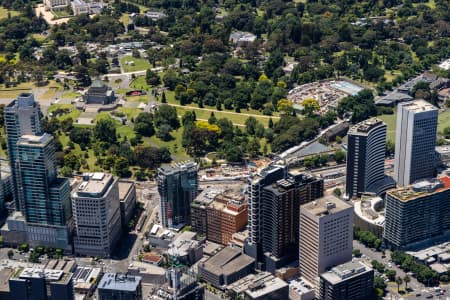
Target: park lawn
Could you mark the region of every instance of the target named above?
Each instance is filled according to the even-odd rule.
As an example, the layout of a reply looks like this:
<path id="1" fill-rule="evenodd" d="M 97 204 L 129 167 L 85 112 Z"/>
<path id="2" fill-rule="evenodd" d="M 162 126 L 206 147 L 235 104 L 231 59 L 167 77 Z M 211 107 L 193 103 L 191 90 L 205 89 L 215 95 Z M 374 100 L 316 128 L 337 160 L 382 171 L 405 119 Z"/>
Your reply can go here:
<path id="1" fill-rule="evenodd" d="M 149 62 L 147 59 L 141 58 L 135 58 L 131 56 L 125 56 L 121 58 L 120 62 L 124 72 L 128 72 L 141 71 L 149 69 L 151 67 Z M 128 65 L 127 62 L 132 62 L 130 61 L 134 62 L 134 65 Z"/>
<path id="2" fill-rule="evenodd" d="M 51 87 L 47 89 L 44 94 L 40 96 L 40 100 L 50 100 L 54 98 L 55 98 L 57 91 L 58 93 L 59 88 L 53 87 Z"/>
<path id="3" fill-rule="evenodd" d="M 71 104 L 52 104 L 47 110 L 47 114 L 51 113 L 57 110 L 58 109 L 70 109 L 70 112 L 64 115 L 58 117 L 58 118 L 60 121 L 65 120 L 71 118 L 74 122 L 80 115 L 82 113 Z"/>
<path id="4" fill-rule="evenodd" d="M 183 127 L 181 127 L 176 130 L 172 131 L 171 134 L 174 139 L 166 142 L 161 140 L 154 135 L 149 138 L 144 138 L 144 141 L 148 141 L 151 145 L 159 147 L 166 147 L 170 151 L 173 158 L 177 161 L 184 161 L 190 159 L 190 156 L 187 154 L 182 146 L 182 141 Z"/>
<path id="5" fill-rule="evenodd" d="M 135 89 L 141 89 L 147 91 L 151 91 L 152 89 L 152 87 L 151 86 L 147 84 L 145 76 L 137 76 L 130 84 L 130 88 Z"/>
<path id="6" fill-rule="evenodd" d="M 440 110 L 438 121 L 438 131 L 439 133 L 443 133 L 443 132 L 446 127 L 450 127 L 450 111 L 448 108 L 446 111 L 442 112 Z"/>
<path id="7" fill-rule="evenodd" d="M 146 103 L 150 100 L 149 99 L 148 95 L 143 95 L 145 96 L 126 96 L 126 99 L 124 99 L 128 102 Z"/>
<path id="8" fill-rule="evenodd" d="M 226 118 L 232 121 L 234 125 L 245 126 L 245 121 L 250 117 L 245 115 L 239 114 L 232 114 L 228 112 L 224 111 L 215 111 L 214 114 L 217 119 Z M 187 107 L 176 107 L 178 115 L 182 116 L 188 111 L 195 111 L 197 119 L 202 120 L 208 120 L 211 115 L 211 111 L 206 111 L 199 108 Z M 263 118 L 260 116 L 254 115 L 254 117 L 266 127 L 268 126 L 268 118 Z"/>
<path id="9" fill-rule="evenodd" d="M 61 97 L 63 99 L 75 99 L 81 96 L 81 94 L 73 91 L 68 90 L 64 92 Z"/>
<path id="10" fill-rule="evenodd" d="M 125 27 L 128 26 L 130 20 L 129 18 L 130 14 L 126 13 L 123 13 L 119 19 L 120 22 L 124 24 Z"/>
<path id="11" fill-rule="evenodd" d="M 12 17 L 20 15 L 20 12 L 13 10 L 8 10 L 7 8 L 1 7 L 0 8 L 0 19 L 3 19 L 8 18 L 8 11 L 11 16 Z"/>
<path id="12" fill-rule="evenodd" d="M 428 6 L 430 9 L 434 10 L 436 8 L 436 4 L 434 0 L 429 0 L 428 2 L 416 3 L 412 3 L 413 7 L 416 7 L 421 4 Z"/>
<path id="13" fill-rule="evenodd" d="M 125 114 L 126 114 L 128 119 L 130 120 L 136 116 L 143 111 L 137 108 L 120 107 L 116 110 Z"/>
<path id="14" fill-rule="evenodd" d="M 398 70 L 392 70 L 394 71 L 389 70 L 385 70 L 384 78 L 386 79 L 386 82 L 392 82 L 395 78 L 397 76 L 401 74 L 402 73 Z"/>
<path id="15" fill-rule="evenodd" d="M 7 88 L 3 85 L 1 86 L 0 91 L 0 98 L 15 98 L 22 93 L 27 92 L 31 92 L 33 85 L 31 82 L 26 82 L 17 85 L 14 87 Z"/>

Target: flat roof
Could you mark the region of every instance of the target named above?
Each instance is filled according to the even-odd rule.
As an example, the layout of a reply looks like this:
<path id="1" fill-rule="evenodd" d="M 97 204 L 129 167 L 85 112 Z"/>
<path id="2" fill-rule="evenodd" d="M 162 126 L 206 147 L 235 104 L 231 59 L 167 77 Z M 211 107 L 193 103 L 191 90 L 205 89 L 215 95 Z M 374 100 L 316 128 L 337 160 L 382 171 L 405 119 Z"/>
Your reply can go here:
<path id="1" fill-rule="evenodd" d="M 249 265 L 254 263 L 254 259 L 247 255 L 242 253 L 243 252 L 239 249 L 229 247 L 225 247 L 224 249 L 219 252 L 214 256 L 210 258 L 204 263 L 203 267 L 208 271 L 216 275 L 228 275 L 236 272 Z"/>
<path id="2" fill-rule="evenodd" d="M 134 185 L 134 183 L 129 181 L 121 181 L 119 180 L 118 182 L 119 198 L 121 201 L 124 200 L 127 195 Z"/>
<path id="3" fill-rule="evenodd" d="M 421 180 L 416 182 L 411 185 L 400 188 L 393 190 L 388 191 L 387 193 L 390 197 L 400 201 L 405 202 L 438 193 L 450 189 L 450 178 L 446 176 L 434 179 L 427 179 Z"/>
<path id="4" fill-rule="evenodd" d="M 284 288 L 288 288 L 288 284 L 284 281 L 277 277 L 271 276 L 270 276 L 258 281 L 257 281 L 251 284 L 246 291 L 246 294 L 250 296 L 252 299 L 256 299 L 263 296 Z"/>
<path id="5" fill-rule="evenodd" d="M 110 182 L 112 182 L 113 176 L 110 174 L 98 172 L 96 173 L 91 173 L 82 177 L 85 177 L 82 183 L 76 188 L 75 193 L 80 197 L 88 197 L 93 195 L 91 194 L 97 194 L 100 196 L 102 196 L 110 186 Z"/>
<path id="6" fill-rule="evenodd" d="M 300 209 L 305 210 L 314 215 L 320 216 L 326 213 L 329 214 L 333 214 L 353 207 L 349 203 L 345 202 L 333 195 L 330 195 L 323 197 L 309 203 L 302 205 Z"/>
<path id="7" fill-rule="evenodd" d="M 386 126 L 386 125 L 381 119 L 375 118 L 371 118 L 369 119 L 361 122 L 353 126 L 349 129 L 348 134 L 355 135 L 367 136 L 370 131 L 375 128 L 378 127 L 382 126 Z"/>
<path id="8" fill-rule="evenodd" d="M 332 284 L 336 284 L 340 282 L 359 275 L 372 271 L 373 270 L 361 262 L 358 261 L 354 262 L 350 262 L 339 265 L 333 268 L 329 271 L 321 274 L 320 276 Z"/>
<path id="9" fill-rule="evenodd" d="M 136 290 L 140 283 L 142 278 L 141 276 L 137 276 L 118 273 L 105 273 L 102 278 L 98 286 L 99 289 L 104 289 L 122 291 L 128 291 L 132 292 Z"/>
<path id="10" fill-rule="evenodd" d="M 44 134 L 40 136 L 32 135 L 23 135 L 19 138 L 18 145 L 29 146 L 34 146 L 34 147 L 38 145 L 40 146 L 44 146 L 45 145 L 53 139 L 53 138 L 50 134 L 46 133 L 44 133 Z"/>
<path id="11" fill-rule="evenodd" d="M 197 163 L 191 161 L 187 161 L 187 162 L 176 163 L 176 164 L 165 166 L 160 166 L 162 167 L 158 168 L 158 172 L 159 172 L 167 176 L 168 175 L 174 174 L 184 170 L 193 169 L 193 168 L 197 169 Z"/>
<path id="12" fill-rule="evenodd" d="M 402 108 L 412 112 L 419 113 L 419 112 L 432 111 L 437 111 L 437 108 L 428 102 L 422 99 L 418 99 L 413 101 L 407 102 L 400 104 Z"/>

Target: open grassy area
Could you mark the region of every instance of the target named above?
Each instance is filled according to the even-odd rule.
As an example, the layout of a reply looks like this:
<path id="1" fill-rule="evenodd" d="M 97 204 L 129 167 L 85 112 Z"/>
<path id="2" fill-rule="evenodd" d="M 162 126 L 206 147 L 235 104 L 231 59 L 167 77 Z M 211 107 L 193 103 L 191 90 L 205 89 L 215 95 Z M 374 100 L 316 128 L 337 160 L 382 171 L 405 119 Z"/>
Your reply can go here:
<path id="1" fill-rule="evenodd" d="M 31 82 L 25 82 L 27 83 L 22 83 L 12 87 L 7 88 L 3 85 L 0 86 L 0 98 L 14 98 L 18 96 L 20 94 L 26 92 L 30 92 L 34 86 Z"/>
<path id="2" fill-rule="evenodd" d="M 155 136 L 155 135 L 149 138 L 143 139 L 150 143 L 150 145 L 152 145 L 160 147 L 164 147 L 168 148 L 172 155 L 175 159 L 177 161 L 181 161 L 189 159 L 189 156 L 185 153 L 184 149 L 181 145 L 182 139 L 183 128 L 179 128 L 179 129 L 171 132 L 171 134 L 174 139 L 170 141 L 166 142 L 159 139 Z"/>
<path id="3" fill-rule="evenodd" d="M 130 20 L 129 19 L 130 14 L 126 13 L 123 13 L 120 18 L 119 21 L 125 25 L 125 27 L 128 26 Z"/>
<path id="4" fill-rule="evenodd" d="M 66 109 L 70 110 L 70 112 L 63 115 L 58 116 L 58 119 L 61 120 L 65 120 L 71 118 L 75 123 L 75 121 L 80 115 L 82 113 L 71 104 L 53 104 L 48 108 L 47 113 L 52 113 L 59 109 Z"/>
<path id="5" fill-rule="evenodd" d="M 378 117 L 383 120 L 387 125 L 387 139 L 392 141 L 394 142 L 395 141 L 396 119 L 396 113 L 395 113 L 391 115 L 382 115 Z M 438 121 L 438 133 L 442 133 L 444 128 L 449 127 L 450 127 L 450 110 L 447 110 L 443 112 L 441 111 L 439 112 Z"/>
<path id="6" fill-rule="evenodd" d="M 64 99 L 74 99 L 80 96 L 82 96 L 78 93 L 73 91 L 67 90 L 69 91 L 65 91 L 62 95 L 61 98 Z"/>
<path id="7" fill-rule="evenodd" d="M 125 72 L 130 72 L 148 70 L 146 69 L 150 68 L 150 64 L 148 60 L 143 58 L 135 58 L 131 56 L 125 56 L 121 58 L 120 62 L 122 67 Z"/>
<path id="8" fill-rule="evenodd" d="M 130 84 L 130 88 L 135 89 L 140 89 L 144 90 L 149 91 L 151 90 L 151 86 L 147 84 L 145 77 L 146 76 L 137 76 Z"/>
<path id="9" fill-rule="evenodd" d="M 3 19 L 8 18 L 8 12 L 11 17 L 12 17 L 20 15 L 20 12 L 12 10 L 9 10 L 3 7 L 0 7 L 0 19 Z"/>

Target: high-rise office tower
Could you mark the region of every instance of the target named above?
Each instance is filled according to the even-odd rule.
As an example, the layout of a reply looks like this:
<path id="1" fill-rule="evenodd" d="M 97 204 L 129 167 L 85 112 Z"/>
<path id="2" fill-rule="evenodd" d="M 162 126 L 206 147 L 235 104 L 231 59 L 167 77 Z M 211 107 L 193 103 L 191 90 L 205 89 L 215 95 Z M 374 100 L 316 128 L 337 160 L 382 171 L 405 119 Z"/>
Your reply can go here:
<path id="1" fill-rule="evenodd" d="M 261 176 L 259 182 L 258 190 L 254 189 L 249 198 L 253 218 L 258 220 L 258 226 L 249 232 L 249 240 L 245 246 L 247 254 L 253 257 L 258 262 L 258 267 L 273 273 L 277 269 L 297 259 L 297 251 L 299 243 L 299 209 L 301 205 L 323 196 L 323 180 L 300 173 L 286 173 L 285 167 L 275 167 L 262 172 Z M 250 181 L 249 189 L 256 188 L 255 181 Z M 254 235 L 259 233 L 259 237 Z"/>
<path id="2" fill-rule="evenodd" d="M 83 180 L 72 193 L 72 203 L 76 234 L 74 238 L 74 246 L 76 254 L 92 256 L 110 256 L 121 234 L 121 217 L 118 181 L 110 174 L 100 173 L 84 174 Z"/>
<path id="3" fill-rule="evenodd" d="M 158 168 L 158 191 L 160 195 L 160 204 L 162 225 L 167 228 L 172 227 L 180 227 L 190 222 L 190 205 L 198 192 L 198 185 L 197 164 L 193 162 L 189 162 L 182 164 L 177 164 L 173 166 L 166 166 Z"/>
<path id="4" fill-rule="evenodd" d="M 4 108 L 5 129 L 6 129 L 8 149 L 8 154 L 10 163 L 13 182 L 13 186 L 16 187 L 16 176 L 17 171 L 16 162 L 18 154 L 17 147 L 17 142 L 22 135 L 41 135 L 43 132 L 40 120 L 41 111 L 39 103 L 35 102 L 33 94 L 28 93 L 21 94 Z M 20 210 L 23 208 L 23 204 L 19 203 L 17 191 L 14 188 L 13 193 L 13 198 L 15 202 L 16 210 Z"/>
<path id="5" fill-rule="evenodd" d="M 346 194 L 351 198 L 360 196 L 364 191 L 377 192 L 377 183 L 384 181 L 384 162 L 386 147 L 386 124 L 382 121 L 376 118 L 372 118 L 359 123 L 352 127 L 348 132 L 348 146 L 346 172 Z"/>
<path id="6" fill-rule="evenodd" d="M 400 186 L 405 186 L 410 184 L 419 179 L 427 178 L 431 178 L 435 176 L 435 155 L 436 135 L 438 116 L 438 109 L 424 100 L 417 100 L 410 102 L 402 103 L 398 105 L 395 149 L 395 159 L 394 174 L 396 182 Z"/>
<path id="7" fill-rule="evenodd" d="M 431 239 L 438 239 L 450 230 L 450 178 L 446 177 L 436 179 L 425 179 L 417 182 L 412 185 L 388 191 L 386 198 L 385 224 L 384 237 L 386 245 L 392 248 L 408 249 L 410 245 L 421 246 L 418 244 L 428 245 L 432 243 Z"/>
<path id="8" fill-rule="evenodd" d="M 341 200 L 334 196 L 327 196 L 306 204 L 300 206 L 300 238 L 299 257 L 300 271 L 301 275 L 313 284 L 317 284 L 319 275 L 327 270 L 327 269 L 351 260 L 352 256 L 353 226 L 353 207 L 349 204 Z"/>
<path id="9" fill-rule="evenodd" d="M 68 178 L 58 178 L 56 172 L 56 165 L 54 151 L 53 137 L 47 133 L 41 136 L 27 135 L 22 136 L 17 142 L 16 181 L 16 189 L 19 201 L 23 206 L 22 212 L 25 218 L 27 231 L 27 242 L 33 245 L 42 245 L 66 249 L 69 243 L 70 223 L 72 214 L 70 198 L 70 184 Z"/>

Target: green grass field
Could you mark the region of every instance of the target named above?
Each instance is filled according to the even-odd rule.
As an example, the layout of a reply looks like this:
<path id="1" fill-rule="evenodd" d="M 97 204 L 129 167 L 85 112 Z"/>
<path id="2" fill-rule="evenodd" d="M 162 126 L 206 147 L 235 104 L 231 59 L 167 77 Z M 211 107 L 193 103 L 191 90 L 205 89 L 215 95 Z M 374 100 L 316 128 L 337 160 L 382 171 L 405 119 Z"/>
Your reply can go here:
<path id="1" fill-rule="evenodd" d="M 144 90 L 149 91 L 151 90 L 151 86 L 148 85 L 145 79 L 145 76 L 137 76 L 130 84 L 130 88 L 133 89 L 140 89 Z"/>
<path id="2" fill-rule="evenodd" d="M 140 71 L 146 70 L 150 68 L 150 64 L 148 60 L 143 58 L 135 58 L 131 56 L 125 56 L 121 58 L 120 62 L 122 67 L 125 72 L 129 72 Z M 131 65 L 130 62 L 134 62 Z"/>
<path id="3" fill-rule="evenodd" d="M 53 104 L 48 108 L 47 113 L 51 113 L 57 110 L 58 109 L 70 109 L 70 112 L 66 114 L 59 116 L 58 117 L 59 120 L 65 120 L 71 118 L 75 123 L 75 121 L 80 115 L 82 113 L 71 104 Z"/>
<path id="4" fill-rule="evenodd" d="M 20 15 L 20 12 L 12 10 L 9 10 L 3 7 L 0 7 L 0 19 L 3 19 L 8 18 L 8 13 L 9 13 L 11 17 L 17 16 Z"/>

